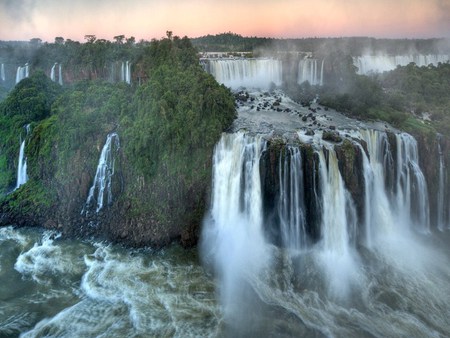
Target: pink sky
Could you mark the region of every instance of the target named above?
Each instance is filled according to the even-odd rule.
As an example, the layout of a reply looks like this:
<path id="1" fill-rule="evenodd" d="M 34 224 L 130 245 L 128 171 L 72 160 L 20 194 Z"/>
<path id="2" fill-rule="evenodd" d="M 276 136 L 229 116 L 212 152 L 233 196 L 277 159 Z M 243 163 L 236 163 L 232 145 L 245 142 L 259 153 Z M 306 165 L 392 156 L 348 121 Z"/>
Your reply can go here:
<path id="1" fill-rule="evenodd" d="M 247 0 L 186 0 L 50 0 L 0 0 L 0 40 L 28 40 L 35 37 L 52 42 L 56 36 L 82 41 L 85 34 L 93 34 L 100 38 L 111 39 L 116 35 L 135 36 L 137 40 L 163 37 L 168 29 L 176 35 L 194 37 L 231 31 L 245 36 L 290 37 L 316 37 L 367 36 L 397 38 L 406 38 L 450 37 L 450 0 L 316 0 L 312 1 L 292 0 Z"/>

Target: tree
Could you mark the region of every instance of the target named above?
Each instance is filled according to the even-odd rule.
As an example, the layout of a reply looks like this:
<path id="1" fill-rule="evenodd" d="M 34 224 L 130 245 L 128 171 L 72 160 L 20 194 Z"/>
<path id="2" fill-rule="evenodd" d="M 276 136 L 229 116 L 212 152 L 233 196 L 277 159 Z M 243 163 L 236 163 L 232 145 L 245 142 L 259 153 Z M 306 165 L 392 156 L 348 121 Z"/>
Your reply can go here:
<path id="1" fill-rule="evenodd" d="M 94 35 L 85 35 L 84 38 L 88 43 L 92 43 L 95 42 L 96 38 L 96 36 Z"/>
<path id="2" fill-rule="evenodd" d="M 37 46 L 41 44 L 42 43 L 42 39 L 38 38 L 34 38 L 30 39 L 30 44 Z"/>
<path id="3" fill-rule="evenodd" d="M 64 44 L 64 40 L 65 41 L 63 37 L 55 37 L 55 44 L 61 45 Z"/>
<path id="4" fill-rule="evenodd" d="M 125 35 L 116 35 L 118 36 L 114 36 L 115 43 L 119 44 L 123 44 L 123 40 L 125 39 Z"/>

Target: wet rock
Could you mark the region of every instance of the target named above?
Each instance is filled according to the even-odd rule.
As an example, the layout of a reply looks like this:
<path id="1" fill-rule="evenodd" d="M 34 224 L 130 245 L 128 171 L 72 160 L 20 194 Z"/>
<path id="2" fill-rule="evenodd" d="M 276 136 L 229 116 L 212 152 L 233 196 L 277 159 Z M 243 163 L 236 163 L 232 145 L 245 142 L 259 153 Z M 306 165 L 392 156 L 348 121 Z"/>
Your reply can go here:
<path id="1" fill-rule="evenodd" d="M 338 132 L 329 131 L 325 131 L 322 136 L 322 138 L 323 140 L 331 142 L 338 143 L 342 142 L 342 138 L 339 134 Z"/>

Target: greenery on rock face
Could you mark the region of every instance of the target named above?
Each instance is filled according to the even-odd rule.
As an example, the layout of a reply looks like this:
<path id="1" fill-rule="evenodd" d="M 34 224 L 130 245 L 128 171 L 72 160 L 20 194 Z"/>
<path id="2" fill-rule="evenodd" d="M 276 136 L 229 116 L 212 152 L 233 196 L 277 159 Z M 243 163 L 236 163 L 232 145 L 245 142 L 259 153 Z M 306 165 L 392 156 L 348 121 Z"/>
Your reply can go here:
<path id="1" fill-rule="evenodd" d="M 211 162 L 212 151 L 223 130 L 229 126 L 235 117 L 234 101 L 228 89 L 218 85 L 212 77 L 204 72 L 198 64 L 195 50 L 191 47 L 188 39 L 170 38 L 151 43 L 142 59 L 149 81 L 137 90 L 133 100 L 132 112 L 121 121 L 124 129 L 124 147 L 128 159 L 134 163 L 135 177 L 142 177 L 152 188 L 147 199 L 132 198 L 135 202 L 133 212 L 150 211 L 159 224 L 171 213 L 179 214 L 185 207 L 181 202 L 199 204 L 199 197 L 204 194 L 199 189 L 206 182 L 210 182 Z M 192 196 L 188 196 L 189 191 L 197 193 Z M 130 195 L 135 195 L 136 191 L 129 191 Z"/>
<path id="2" fill-rule="evenodd" d="M 17 163 L 20 145 L 21 140 L 26 136 L 25 126 L 30 123 L 32 128 L 40 121 L 51 115 L 51 105 L 57 97 L 62 91 L 60 87 L 51 81 L 41 72 L 36 72 L 32 77 L 25 79 L 19 83 L 6 99 L 0 103 L 0 194 L 4 193 L 12 188 L 15 180 L 15 173 L 17 170 Z"/>
<path id="3" fill-rule="evenodd" d="M 117 181 L 121 182 L 115 201 L 127 210 L 119 210 L 118 215 L 125 215 L 128 220 L 136 218 L 157 225 L 163 234 L 165 225 L 184 227 L 193 222 L 200 222 L 204 212 L 206 193 L 210 180 L 212 151 L 221 134 L 235 118 L 234 99 L 228 89 L 220 85 L 198 65 L 197 53 L 187 38 L 173 37 L 169 31 L 167 38 L 140 46 L 140 55 L 135 55 L 135 73 L 139 74 L 142 83 L 133 85 L 87 80 L 65 85 L 64 90 L 41 72 L 35 71 L 31 77 L 21 81 L 0 105 L 0 195 L 0 213 L 5 212 L 15 219 L 45 220 L 45 216 L 72 218 L 80 217 L 80 212 L 93 179 L 100 154 L 108 133 L 117 132 L 121 142 L 121 155 L 116 160 Z M 6 194 L 14 186 L 19 148 L 19 134 L 24 135 L 23 127 L 30 122 L 32 126 L 31 134 L 27 136 L 26 149 L 29 181 L 13 193 Z M 96 41 L 81 44 L 75 54 L 81 54 Z M 109 49 L 98 49 L 98 60 L 105 59 Z M 128 47 L 134 52 L 135 45 L 130 43 Z M 45 46 L 57 49 L 62 46 Z"/>

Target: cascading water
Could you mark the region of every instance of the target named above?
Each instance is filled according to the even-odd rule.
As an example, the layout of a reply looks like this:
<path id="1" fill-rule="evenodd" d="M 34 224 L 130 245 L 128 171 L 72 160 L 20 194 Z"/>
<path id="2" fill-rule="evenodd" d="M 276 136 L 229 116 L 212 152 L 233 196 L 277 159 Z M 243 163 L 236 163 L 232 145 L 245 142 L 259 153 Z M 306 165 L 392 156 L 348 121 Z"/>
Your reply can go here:
<path id="1" fill-rule="evenodd" d="M 25 78 L 29 77 L 29 66 L 27 62 L 23 67 L 19 66 L 17 69 L 16 76 L 16 84 L 18 83 Z"/>
<path id="2" fill-rule="evenodd" d="M 51 69 L 50 76 L 51 80 L 55 82 L 56 81 L 55 72 L 55 67 L 57 66 L 57 62 L 56 64 L 55 62 Z"/>
<path id="3" fill-rule="evenodd" d="M 281 237 L 285 248 L 297 251 L 306 248 L 307 240 L 304 197 L 303 174 L 301 154 L 299 147 L 288 147 L 284 155 L 284 161 L 281 155 L 279 167 L 280 175 L 279 179 L 280 183 L 279 210 Z"/>
<path id="4" fill-rule="evenodd" d="M 327 276 L 329 291 L 333 296 L 339 298 L 346 297 L 349 291 L 349 287 L 353 282 L 356 276 L 356 262 L 352 254 L 351 239 L 356 237 L 356 229 L 357 219 L 356 212 L 353 201 L 349 193 L 346 189 L 339 169 L 337 157 L 332 145 L 318 150 L 319 160 L 319 174 L 322 191 L 322 202 L 323 208 L 321 225 L 323 236 L 319 256 L 323 268 Z"/>
<path id="5" fill-rule="evenodd" d="M 447 179 L 445 170 L 444 155 L 442 149 L 441 150 L 440 138 L 438 138 L 437 143 L 438 147 L 439 161 L 439 173 L 438 184 L 439 184 L 438 188 L 437 197 L 437 225 L 438 229 L 442 231 L 448 226 L 450 226 L 450 224 L 447 224 L 446 217 L 447 217 L 445 209 L 445 188 L 447 183 Z"/>
<path id="6" fill-rule="evenodd" d="M 362 146 L 358 143 L 355 143 L 360 147 L 363 158 L 363 164 L 365 187 L 364 213 L 365 235 L 365 243 L 369 248 L 373 247 L 373 243 L 377 236 L 386 235 L 391 231 L 395 224 L 393 212 L 391 204 L 388 180 L 388 174 L 394 172 L 392 155 L 389 146 L 389 141 L 386 133 L 373 130 L 361 129 L 356 133 L 358 137 L 366 142 L 368 154 L 366 154 Z"/>
<path id="7" fill-rule="evenodd" d="M 60 63 L 59 65 L 58 78 L 58 82 L 61 86 L 63 85 L 62 70 L 62 66 Z"/>
<path id="8" fill-rule="evenodd" d="M 215 149 L 214 155 L 212 204 L 210 214 L 204 225 L 202 240 L 202 249 L 206 261 L 212 263 L 221 280 L 220 295 L 222 302 L 225 306 L 225 316 L 234 321 L 239 320 L 240 315 L 251 309 L 244 302 L 245 294 L 243 279 L 246 274 L 257 275 L 268 260 L 263 232 L 262 202 L 259 163 L 260 157 L 265 147 L 265 143 L 260 137 L 251 137 L 242 133 L 224 134 Z"/>
<path id="9" fill-rule="evenodd" d="M 419 66 L 427 66 L 430 64 L 437 66 L 439 62 L 444 63 L 450 60 L 450 55 L 398 55 L 394 56 L 384 55 L 362 55 L 364 56 L 353 57 L 353 63 L 358 69 L 358 74 L 365 75 L 372 73 L 379 73 L 392 70 L 399 66 L 405 66 L 412 62 Z"/>
<path id="10" fill-rule="evenodd" d="M 281 61 L 273 59 L 219 59 L 215 60 L 209 60 L 209 70 L 218 82 L 233 89 L 237 89 L 242 87 L 268 89 L 272 82 L 279 87 L 282 83 L 282 65 Z"/>
<path id="11" fill-rule="evenodd" d="M 17 174 L 16 186 L 15 189 L 17 189 L 28 181 L 27 168 L 27 159 L 25 155 L 25 148 L 26 138 L 27 137 L 25 137 L 21 143 L 19 152 L 19 156 Z M 30 133 L 30 124 L 25 125 L 26 132 L 26 136 Z"/>
<path id="12" fill-rule="evenodd" d="M 396 134 L 397 150 L 397 163 L 396 207 L 401 211 L 400 218 L 410 224 L 415 225 L 418 230 L 425 232 L 429 232 L 430 221 L 429 218 L 429 211 L 428 192 L 425 178 L 419 166 L 418 156 L 417 141 L 411 135 L 404 133 Z"/>
<path id="13" fill-rule="evenodd" d="M 312 85 L 317 85 L 322 86 L 323 82 L 324 60 L 320 61 L 316 59 L 307 58 L 300 60 L 298 68 L 298 85 L 308 81 Z M 319 65 L 320 62 L 320 67 Z"/>
<path id="14" fill-rule="evenodd" d="M 131 63 L 128 61 L 124 62 L 122 62 L 121 67 L 121 81 L 128 83 L 126 84 L 131 84 Z"/>
<path id="15" fill-rule="evenodd" d="M 62 74 L 62 69 L 61 64 L 55 63 L 54 64 L 51 69 L 50 76 L 51 80 L 55 82 L 57 82 L 61 85 L 63 85 Z M 58 81 L 56 78 L 56 66 L 58 66 Z"/>
<path id="16" fill-rule="evenodd" d="M 5 72 L 5 68 L 3 63 L 1 64 L 0 73 L 0 77 L 3 82 L 6 80 Z"/>
<path id="17" fill-rule="evenodd" d="M 386 132 L 362 129 L 352 134 L 356 137 L 361 139 L 367 144 L 368 158 L 362 150 L 365 184 L 365 207 L 366 245 L 371 246 L 374 239 L 405 231 L 409 231 L 414 228 L 419 231 L 425 233 L 429 232 L 429 208 L 427 184 L 418 163 L 418 152 L 416 140 L 407 133 L 395 134 L 395 142 L 396 156 L 392 151 Z"/>
<path id="18" fill-rule="evenodd" d="M 89 192 L 85 205 L 82 211 L 82 214 L 88 215 L 90 209 L 94 206 L 97 214 L 103 207 L 105 195 L 106 193 L 107 203 L 112 204 L 112 177 L 114 174 L 114 152 L 117 152 L 120 146 L 119 137 L 115 132 L 107 135 L 106 141 L 101 153 L 98 164 L 94 180 Z"/>

